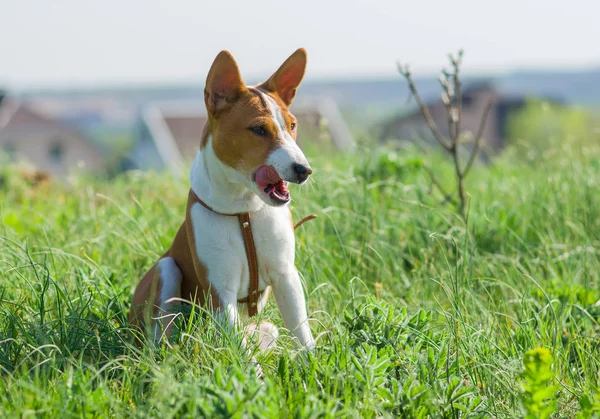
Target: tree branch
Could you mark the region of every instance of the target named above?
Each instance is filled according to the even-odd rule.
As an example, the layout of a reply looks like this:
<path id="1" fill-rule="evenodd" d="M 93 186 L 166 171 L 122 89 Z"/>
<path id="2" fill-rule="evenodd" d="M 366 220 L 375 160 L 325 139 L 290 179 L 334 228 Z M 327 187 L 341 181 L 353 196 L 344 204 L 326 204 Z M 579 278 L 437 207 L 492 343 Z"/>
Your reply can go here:
<path id="1" fill-rule="evenodd" d="M 431 169 L 424 165 L 423 164 L 423 168 L 429 176 L 433 184 L 437 187 L 440 192 L 444 197 L 444 201 L 441 203 L 449 202 L 456 206 L 456 202 L 452 195 L 446 192 L 444 188 L 436 177 Z"/>
<path id="2" fill-rule="evenodd" d="M 451 84 L 448 82 L 448 78 L 449 74 L 443 69 L 439 79 L 444 92 L 442 93 L 441 98 L 446 110 L 447 116 L 448 131 L 449 135 L 450 143 L 450 148 L 448 151 L 452 154 L 454 146 L 456 142 L 455 133 L 455 113 L 453 103 L 455 95 L 455 91 Z"/>
<path id="3" fill-rule="evenodd" d="M 418 106 L 435 138 L 439 142 L 442 147 L 448 151 L 451 151 L 451 146 L 447 144 L 440 132 L 431 115 L 429 110 L 422 100 L 418 92 L 411 75 L 408 69 L 403 69 L 399 63 L 398 65 L 398 70 L 401 75 L 404 76 L 408 83 L 410 91 L 417 102 Z"/>
<path id="4" fill-rule="evenodd" d="M 468 162 L 462 172 L 462 177 L 465 177 L 469 172 L 477 156 L 479 151 L 482 138 L 488 116 L 493 104 L 494 100 L 490 99 L 486 105 L 483 113 L 475 140 L 474 146 Z"/>
<path id="5" fill-rule="evenodd" d="M 459 50 L 456 58 L 451 56 L 450 59 L 454 70 L 453 77 L 454 91 L 456 99 L 456 110 L 455 126 L 454 126 L 456 138 L 456 147 L 457 149 L 460 141 L 461 130 L 462 102 L 462 87 L 459 75 L 460 69 L 462 62 L 463 51 Z"/>

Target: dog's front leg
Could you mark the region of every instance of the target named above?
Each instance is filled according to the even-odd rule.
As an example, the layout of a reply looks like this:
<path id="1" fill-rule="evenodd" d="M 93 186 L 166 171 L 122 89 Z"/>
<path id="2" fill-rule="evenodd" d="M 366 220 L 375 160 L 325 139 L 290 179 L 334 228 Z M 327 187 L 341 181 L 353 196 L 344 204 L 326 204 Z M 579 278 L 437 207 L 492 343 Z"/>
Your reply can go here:
<path id="1" fill-rule="evenodd" d="M 230 329 L 237 338 L 238 332 L 242 330 L 240 318 L 238 309 L 237 294 L 233 292 L 225 292 L 221 294 L 221 309 L 218 311 L 217 316 L 221 325 Z M 261 365 L 256 360 L 248 346 L 246 337 L 244 331 L 241 332 L 241 347 L 243 351 L 245 351 L 251 362 L 255 367 L 257 376 L 262 377 L 263 373 Z"/>
<path id="2" fill-rule="evenodd" d="M 301 346 L 311 350 L 315 348 L 315 342 L 312 336 L 308 322 L 307 316 L 306 303 L 300 279 L 297 270 L 292 266 L 287 273 L 275 275 L 272 279 L 272 286 L 277 305 L 279 309 L 286 327 L 289 330 L 296 336 Z"/>
<path id="3" fill-rule="evenodd" d="M 220 293 L 221 306 L 217 313 L 217 319 L 222 327 L 227 327 L 237 337 L 239 332 L 241 332 L 241 346 L 243 350 L 248 350 L 247 340 L 243 330 L 238 309 L 237 293 L 233 291 L 227 291 Z M 250 352 L 247 353 L 251 356 Z"/>
<path id="4" fill-rule="evenodd" d="M 216 312 L 216 318 L 221 327 L 225 328 L 237 334 L 237 333 L 241 328 L 240 316 L 239 315 L 237 303 L 237 294 L 233 291 L 224 291 L 219 294 L 221 305 Z M 242 340 L 242 345 L 245 345 L 245 339 Z"/>

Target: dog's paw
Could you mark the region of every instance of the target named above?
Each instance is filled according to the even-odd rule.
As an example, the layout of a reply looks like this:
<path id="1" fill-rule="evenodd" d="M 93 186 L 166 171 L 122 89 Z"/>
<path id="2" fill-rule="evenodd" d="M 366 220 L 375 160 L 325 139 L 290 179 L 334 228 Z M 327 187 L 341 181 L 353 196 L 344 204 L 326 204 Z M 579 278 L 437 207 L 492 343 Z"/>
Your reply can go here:
<path id="1" fill-rule="evenodd" d="M 256 335 L 258 342 L 259 348 L 261 351 L 265 351 L 268 349 L 272 349 L 276 344 L 277 340 L 279 336 L 278 328 L 273 324 L 269 322 L 260 322 L 259 324 L 253 323 L 249 325 L 245 328 L 247 334 L 251 336 Z"/>
<path id="2" fill-rule="evenodd" d="M 313 338 L 304 345 L 304 348 L 311 352 L 315 352 L 314 351 L 316 347 L 316 341 Z"/>

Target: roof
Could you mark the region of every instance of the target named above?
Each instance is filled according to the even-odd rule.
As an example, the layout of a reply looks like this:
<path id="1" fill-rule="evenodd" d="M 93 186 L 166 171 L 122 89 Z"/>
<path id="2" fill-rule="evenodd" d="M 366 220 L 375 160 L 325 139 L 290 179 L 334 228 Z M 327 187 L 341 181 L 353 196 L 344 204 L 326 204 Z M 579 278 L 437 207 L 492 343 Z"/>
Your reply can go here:
<path id="1" fill-rule="evenodd" d="M 45 115 L 21 100 L 13 97 L 5 97 L 0 104 L 0 132 L 11 124 L 42 124 L 59 130 L 68 132 L 75 137 L 80 138 L 93 145 L 93 143 L 77 128 L 61 122 Z"/>
<path id="2" fill-rule="evenodd" d="M 493 83 L 485 80 L 472 82 L 465 85 L 462 90 L 462 98 L 465 99 L 472 98 L 478 94 L 485 93 L 491 93 L 496 95 L 502 97 L 498 89 L 494 87 Z M 396 124 L 405 120 L 411 119 L 422 115 L 421 111 L 418 106 L 415 105 L 407 111 L 393 117 L 382 125 Z M 442 103 L 439 93 L 434 97 L 423 100 L 428 109 L 435 105 L 438 105 Z"/>
<path id="3" fill-rule="evenodd" d="M 94 153 L 99 159 L 102 159 L 102 151 L 94 142 L 81 131 L 77 127 L 69 125 L 50 117 L 39 111 L 20 99 L 9 96 L 5 96 L 0 104 L 0 136 L 4 132 L 10 130 L 15 127 L 20 128 L 25 127 L 29 128 L 33 127 L 41 131 L 52 130 L 65 133 L 73 139 L 82 142 L 90 153 Z"/>
<path id="4" fill-rule="evenodd" d="M 21 105 L 20 101 L 16 99 L 4 99 L 0 105 L 0 132 L 4 129 L 12 119 Z"/>
<path id="5" fill-rule="evenodd" d="M 141 118 L 149 131 L 155 146 L 165 165 L 170 169 L 175 171 L 181 167 L 185 154 L 190 147 L 181 140 L 182 135 L 197 135 L 199 144 L 200 135 L 207 117 L 204 105 L 196 101 L 166 101 L 164 102 L 154 102 L 147 105 L 141 110 Z"/>

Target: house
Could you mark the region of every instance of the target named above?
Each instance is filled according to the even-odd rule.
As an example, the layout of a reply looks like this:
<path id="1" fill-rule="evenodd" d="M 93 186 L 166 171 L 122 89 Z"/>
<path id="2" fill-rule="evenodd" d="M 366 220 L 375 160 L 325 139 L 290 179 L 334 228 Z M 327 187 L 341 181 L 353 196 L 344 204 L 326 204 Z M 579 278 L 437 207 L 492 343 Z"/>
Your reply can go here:
<path id="1" fill-rule="evenodd" d="M 504 95 L 487 82 L 468 86 L 463 90 L 462 99 L 462 110 L 461 125 L 463 134 L 470 134 L 475 137 L 479 129 L 480 122 L 487 104 L 491 100 L 493 101 L 482 136 L 482 150 L 494 153 L 505 147 L 507 140 L 507 117 L 510 113 L 521 109 L 526 103 L 526 97 L 517 95 Z M 414 141 L 422 140 L 433 143 L 435 140 L 420 110 L 416 109 L 407 114 L 396 117 L 384 125 L 379 140 L 384 143 L 401 140 Z M 448 115 L 445 104 L 440 100 L 427 104 L 433 120 L 434 120 L 441 134 L 447 137 L 449 132 Z"/>
<path id="2" fill-rule="evenodd" d="M 134 130 L 134 145 L 128 157 L 122 165 L 123 169 L 156 170 L 168 169 L 176 172 L 183 167 L 183 163 L 190 162 L 195 156 L 198 149 L 203 128 L 207 120 L 205 105 L 200 101 L 190 101 L 179 100 L 149 103 L 141 108 Z M 298 141 L 300 148 L 310 142 L 321 141 L 329 142 L 333 149 L 345 150 L 353 148 L 352 137 L 335 102 L 323 100 L 317 103 L 294 107 L 293 112 L 298 119 L 300 127 Z"/>
<path id="3" fill-rule="evenodd" d="M 75 171 L 87 171 L 96 172 L 103 169 L 103 157 L 97 148 L 78 130 L 43 114 L 19 99 L 5 96 L 0 103 L 0 150 L 4 151 L 12 161 L 23 161 L 41 171 L 46 172 L 55 177 L 64 177 Z"/>

